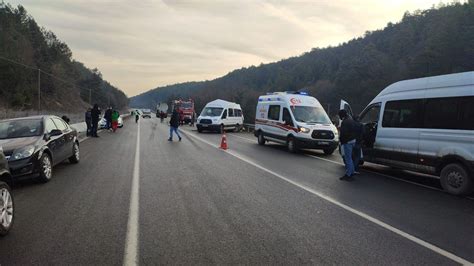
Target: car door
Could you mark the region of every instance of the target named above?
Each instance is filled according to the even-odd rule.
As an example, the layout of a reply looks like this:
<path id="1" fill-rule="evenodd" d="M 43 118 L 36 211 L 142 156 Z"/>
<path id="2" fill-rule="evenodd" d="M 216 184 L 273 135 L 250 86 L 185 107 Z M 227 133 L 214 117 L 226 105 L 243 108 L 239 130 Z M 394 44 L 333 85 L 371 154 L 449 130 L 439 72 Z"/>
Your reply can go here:
<path id="1" fill-rule="evenodd" d="M 71 152 L 72 152 L 72 142 L 69 140 L 68 135 L 68 127 L 61 119 L 57 118 L 52 118 L 52 119 L 56 126 L 62 133 L 59 137 L 58 140 L 59 146 L 60 144 L 59 151 L 61 161 L 64 160 L 69 157 Z M 69 147 L 69 144 L 71 144 L 71 147 Z"/>
<path id="2" fill-rule="evenodd" d="M 270 126 L 268 126 L 268 130 L 270 137 L 276 138 L 281 140 L 285 140 L 286 139 L 287 131 L 282 127 L 279 125 L 283 124 L 282 117 L 281 112 L 282 114 L 282 106 L 278 104 L 273 105 L 272 103 L 271 105 L 269 105 L 267 118 L 268 118 Z"/>
<path id="3" fill-rule="evenodd" d="M 57 120 L 58 123 L 62 123 L 62 124 L 64 127 L 64 129 L 62 130 L 64 134 L 65 144 L 65 155 L 67 159 L 73 155 L 73 148 L 75 137 L 74 131 L 64 120 L 57 118 L 55 121 Z"/>
<path id="4" fill-rule="evenodd" d="M 53 163 L 59 162 L 62 161 L 61 148 L 61 136 L 52 136 L 50 135 L 52 131 L 52 130 L 56 130 L 58 129 L 56 125 L 51 118 L 46 118 L 44 121 L 45 128 L 44 133 L 45 131 L 45 137 L 46 144 L 48 148 L 52 155 L 52 159 Z"/>
<path id="5" fill-rule="evenodd" d="M 363 141 L 362 145 L 363 151 L 365 157 L 377 157 L 377 132 L 379 124 L 380 113 L 381 107 L 381 103 L 374 103 L 365 108 L 365 110 L 361 114 L 358 120 L 362 123 L 364 128 Z"/>

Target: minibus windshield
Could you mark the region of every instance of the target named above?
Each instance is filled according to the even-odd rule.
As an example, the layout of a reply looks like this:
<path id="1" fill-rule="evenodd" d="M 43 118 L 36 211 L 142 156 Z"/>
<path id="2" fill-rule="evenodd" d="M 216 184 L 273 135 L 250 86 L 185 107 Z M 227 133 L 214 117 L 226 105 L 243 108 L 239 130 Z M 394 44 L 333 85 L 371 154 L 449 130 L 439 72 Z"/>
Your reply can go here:
<path id="1" fill-rule="evenodd" d="M 331 122 L 329 118 L 323 108 L 319 107 L 307 106 L 293 106 L 291 107 L 295 120 L 299 122 L 309 123 L 330 124 Z"/>
<path id="2" fill-rule="evenodd" d="M 201 116 L 220 116 L 223 110 L 223 108 L 215 107 L 205 107 L 201 113 Z"/>

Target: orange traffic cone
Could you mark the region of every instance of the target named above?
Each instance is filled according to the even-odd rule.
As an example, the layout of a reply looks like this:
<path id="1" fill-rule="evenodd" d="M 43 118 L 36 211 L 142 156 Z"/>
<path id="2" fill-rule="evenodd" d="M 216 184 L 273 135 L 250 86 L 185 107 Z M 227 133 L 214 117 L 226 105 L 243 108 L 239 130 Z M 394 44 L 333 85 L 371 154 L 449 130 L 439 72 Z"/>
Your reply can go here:
<path id="1" fill-rule="evenodd" d="M 227 150 L 228 146 L 227 145 L 226 135 L 224 132 L 222 136 L 220 148 L 224 150 Z"/>

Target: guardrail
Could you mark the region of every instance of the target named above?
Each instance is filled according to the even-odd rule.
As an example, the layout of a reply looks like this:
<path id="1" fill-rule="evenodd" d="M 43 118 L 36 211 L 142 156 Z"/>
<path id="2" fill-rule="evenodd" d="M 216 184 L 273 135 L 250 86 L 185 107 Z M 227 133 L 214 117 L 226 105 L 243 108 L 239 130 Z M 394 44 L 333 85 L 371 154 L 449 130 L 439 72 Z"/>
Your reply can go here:
<path id="1" fill-rule="evenodd" d="M 244 123 L 243 126 L 243 130 L 250 133 L 251 131 L 252 133 L 255 129 L 255 125 L 253 124 Z"/>

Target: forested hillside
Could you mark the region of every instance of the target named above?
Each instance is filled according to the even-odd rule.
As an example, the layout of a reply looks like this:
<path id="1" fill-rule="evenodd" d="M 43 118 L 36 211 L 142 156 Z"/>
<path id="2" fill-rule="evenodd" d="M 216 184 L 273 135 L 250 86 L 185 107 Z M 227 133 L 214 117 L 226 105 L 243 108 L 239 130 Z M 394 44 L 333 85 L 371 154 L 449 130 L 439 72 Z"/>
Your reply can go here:
<path id="1" fill-rule="evenodd" d="M 101 73 L 96 69 L 89 69 L 80 62 L 74 60 L 71 51 L 68 46 L 57 38 L 53 32 L 39 26 L 23 7 L 14 8 L 9 5 L 0 4 L 0 109 L 27 110 L 36 109 L 38 105 L 38 78 L 40 74 L 41 102 L 41 110 L 66 110 L 70 112 L 81 111 L 88 105 L 90 100 L 103 106 L 109 104 L 121 109 L 128 105 L 128 97 L 121 91 L 102 79 Z"/>
<path id="2" fill-rule="evenodd" d="M 199 110 L 208 101 L 219 98 L 238 102 L 242 104 L 246 117 L 250 123 L 255 115 L 255 106 L 258 95 L 271 91 L 306 90 L 319 99 L 327 109 L 330 104 L 331 116 L 335 114 L 339 100 L 342 98 L 350 102 L 358 112 L 387 85 L 400 80 L 474 70 L 474 0 L 470 0 L 469 3 L 457 3 L 412 13 L 406 12 L 399 24 L 388 23 L 385 29 L 367 32 L 364 36 L 351 40 L 336 47 L 316 48 L 302 55 L 277 62 L 235 70 L 220 78 L 210 81 L 179 84 L 155 89 L 135 97 L 131 98 L 131 106 L 144 107 L 153 107 L 156 102 L 167 101 L 175 97 L 191 97 L 195 99 Z"/>

